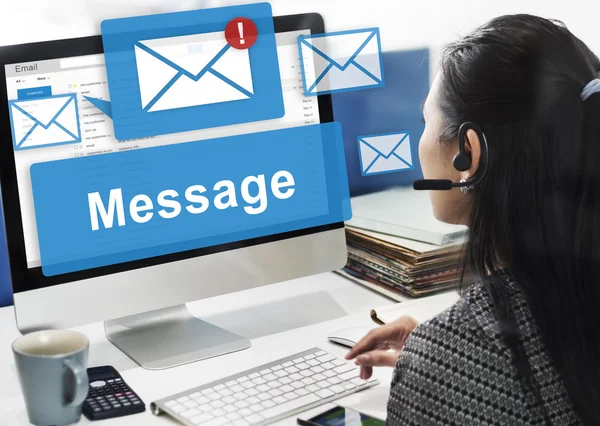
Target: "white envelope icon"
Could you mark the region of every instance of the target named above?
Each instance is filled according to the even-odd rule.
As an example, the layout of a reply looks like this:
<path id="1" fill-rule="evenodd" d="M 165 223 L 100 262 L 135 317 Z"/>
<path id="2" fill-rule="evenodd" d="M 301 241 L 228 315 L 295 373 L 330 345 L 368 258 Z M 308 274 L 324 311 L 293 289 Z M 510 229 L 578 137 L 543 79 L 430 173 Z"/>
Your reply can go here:
<path id="1" fill-rule="evenodd" d="M 63 144 L 77 143 L 81 142 L 81 137 L 76 96 L 75 94 L 64 94 L 44 98 L 16 100 L 9 101 L 10 114 L 15 150 L 31 149 Z"/>
<path id="2" fill-rule="evenodd" d="M 140 41 L 135 44 L 135 53 L 142 107 L 144 111 L 151 112 L 241 100 L 252 98 L 254 91 L 248 49 L 240 50 L 231 47 L 227 42 L 223 32 L 208 33 Z"/>
<path id="3" fill-rule="evenodd" d="M 310 35 L 300 35 L 298 39 L 305 96 L 333 93 L 354 90 L 368 89 L 385 86 L 383 72 L 383 65 L 379 32 L 378 28 L 363 29 Z"/>
<path id="4" fill-rule="evenodd" d="M 404 132 L 402 133 L 395 133 L 358 137 L 359 154 L 362 176 L 409 170 L 414 169 L 411 150 L 409 133 Z"/>

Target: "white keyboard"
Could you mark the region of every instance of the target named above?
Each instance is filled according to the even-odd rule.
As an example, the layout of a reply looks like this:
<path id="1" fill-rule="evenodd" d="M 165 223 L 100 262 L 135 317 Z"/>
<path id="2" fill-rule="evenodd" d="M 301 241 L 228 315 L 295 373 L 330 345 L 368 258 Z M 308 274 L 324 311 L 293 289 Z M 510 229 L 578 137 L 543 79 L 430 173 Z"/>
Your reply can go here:
<path id="1" fill-rule="evenodd" d="M 334 356 L 318 348 L 313 349 L 201 386 L 152 402 L 150 407 L 154 415 L 166 414 L 187 426 L 205 425 L 212 426 L 231 425 L 237 426 L 266 425 L 378 384 L 378 379 L 363 380 L 359 378 L 359 368 L 352 362 Z"/>

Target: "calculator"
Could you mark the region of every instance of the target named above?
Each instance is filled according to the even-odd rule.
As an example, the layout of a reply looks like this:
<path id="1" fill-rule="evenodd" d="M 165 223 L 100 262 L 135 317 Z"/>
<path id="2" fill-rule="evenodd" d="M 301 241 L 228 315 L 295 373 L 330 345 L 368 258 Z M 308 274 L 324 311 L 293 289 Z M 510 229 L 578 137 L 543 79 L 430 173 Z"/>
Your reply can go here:
<path id="1" fill-rule="evenodd" d="M 83 404 L 83 413 L 90 420 L 100 420 L 140 413 L 145 411 L 145 405 L 136 393 L 132 391 L 115 368 L 111 366 L 100 366 L 87 369 L 89 384 L 89 389 L 87 397 Z"/>

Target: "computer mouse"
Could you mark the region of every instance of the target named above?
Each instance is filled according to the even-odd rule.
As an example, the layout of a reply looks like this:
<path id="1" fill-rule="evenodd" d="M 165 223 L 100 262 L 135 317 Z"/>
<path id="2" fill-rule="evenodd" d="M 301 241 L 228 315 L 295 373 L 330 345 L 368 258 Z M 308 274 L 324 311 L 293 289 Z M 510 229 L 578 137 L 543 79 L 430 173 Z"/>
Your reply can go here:
<path id="1" fill-rule="evenodd" d="M 348 328 L 341 329 L 330 334 L 327 338 L 331 341 L 351 348 L 367 334 L 373 327 L 350 327 Z"/>

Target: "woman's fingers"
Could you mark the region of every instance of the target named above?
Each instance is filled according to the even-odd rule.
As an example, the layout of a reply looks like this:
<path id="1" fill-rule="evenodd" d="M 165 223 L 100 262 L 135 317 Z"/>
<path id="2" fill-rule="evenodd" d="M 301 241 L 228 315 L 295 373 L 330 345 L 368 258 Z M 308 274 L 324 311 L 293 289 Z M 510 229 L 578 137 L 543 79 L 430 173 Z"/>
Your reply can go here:
<path id="1" fill-rule="evenodd" d="M 395 366 L 399 355 L 398 351 L 375 350 L 360 355 L 357 357 L 355 363 L 362 367 L 374 367 L 376 366 L 393 367 Z"/>
<path id="2" fill-rule="evenodd" d="M 387 348 L 400 349 L 407 337 L 418 324 L 412 317 L 405 316 L 392 323 L 380 327 L 376 329 L 372 330 L 355 345 L 346 356 L 347 361 L 353 359 L 363 353 L 377 349 Z"/>

